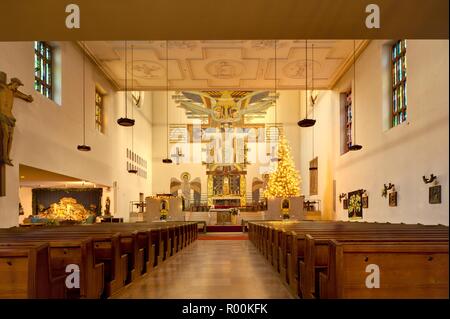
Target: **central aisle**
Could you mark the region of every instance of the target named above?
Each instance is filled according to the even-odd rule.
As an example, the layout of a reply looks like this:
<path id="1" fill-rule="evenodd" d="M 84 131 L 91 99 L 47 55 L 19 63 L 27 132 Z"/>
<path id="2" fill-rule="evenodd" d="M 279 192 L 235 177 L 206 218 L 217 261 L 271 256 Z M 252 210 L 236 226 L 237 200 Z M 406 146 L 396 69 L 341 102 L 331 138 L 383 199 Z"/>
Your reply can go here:
<path id="1" fill-rule="evenodd" d="M 224 238 L 224 236 L 231 236 L 235 238 L 243 237 L 242 233 L 236 234 L 220 235 L 215 234 L 199 235 L 201 238 L 137 282 L 126 288 L 113 298 L 174 298 L 178 299 L 213 298 L 263 298 L 268 299 L 293 298 L 281 281 L 278 275 L 250 242 L 249 240 L 213 240 L 214 238 Z"/>

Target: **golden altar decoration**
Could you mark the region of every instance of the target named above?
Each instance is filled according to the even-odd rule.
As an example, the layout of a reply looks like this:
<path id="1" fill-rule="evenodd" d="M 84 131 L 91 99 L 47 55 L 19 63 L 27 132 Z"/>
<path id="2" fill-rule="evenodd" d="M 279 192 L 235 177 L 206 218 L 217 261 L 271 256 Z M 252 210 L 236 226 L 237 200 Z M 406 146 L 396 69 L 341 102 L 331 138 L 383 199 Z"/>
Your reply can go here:
<path id="1" fill-rule="evenodd" d="M 231 206 L 246 206 L 246 172 L 244 165 L 236 164 L 225 165 L 215 164 L 209 164 L 207 167 L 207 184 L 208 206 L 217 205 L 218 202 L 222 202 L 218 205 Z"/>
<path id="2" fill-rule="evenodd" d="M 76 199 L 69 197 L 62 197 L 58 203 L 51 204 L 49 208 L 45 211 L 40 213 L 39 216 L 43 218 L 51 219 L 56 220 L 84 221 L 88 218 L 89 215 L 95 214 L 95 213 L 85 208 L 82 204 L 78 203 Z"/>

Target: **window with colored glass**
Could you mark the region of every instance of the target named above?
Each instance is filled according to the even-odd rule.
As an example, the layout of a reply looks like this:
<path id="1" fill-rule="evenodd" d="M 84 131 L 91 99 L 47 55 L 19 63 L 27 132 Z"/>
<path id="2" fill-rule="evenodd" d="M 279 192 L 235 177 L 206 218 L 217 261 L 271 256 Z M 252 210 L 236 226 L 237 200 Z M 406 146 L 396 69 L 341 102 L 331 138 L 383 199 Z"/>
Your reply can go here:
<path id="1" fill-rule="evenodd" d="M 348 91 L 345 96 L 345 128 L 344 126 L 345 134 L 345 143 L 344 147 L 346 153 L 349 149 L 352 145 L 352 92 Z"/>
<path id="2" fill-rule="evenodd" d="M 407 120 L 407 68 L 406 51 L 407 47 L 406 44 L 406 40 L 398 40 L 392 47 L 391 54 L 392 64 L 392 127 L 399 125 Z"/>
<path id="3" fill-rule="evenodd" d="M 53 92 L 52 88 L 53 84 L 53 49 L 48 43 L 41 41 L 36 41 L 34 46 L 35 54 L 35 90 L 48 98 L 53 99 Z"/>
<path id="4" fill-rule="evenodd" d="M 104 128 L 105 130 L 104 123 L 104 96 L 97 88 L 95 91 L 95 125 L 98 132 L 104 133 Z"/>

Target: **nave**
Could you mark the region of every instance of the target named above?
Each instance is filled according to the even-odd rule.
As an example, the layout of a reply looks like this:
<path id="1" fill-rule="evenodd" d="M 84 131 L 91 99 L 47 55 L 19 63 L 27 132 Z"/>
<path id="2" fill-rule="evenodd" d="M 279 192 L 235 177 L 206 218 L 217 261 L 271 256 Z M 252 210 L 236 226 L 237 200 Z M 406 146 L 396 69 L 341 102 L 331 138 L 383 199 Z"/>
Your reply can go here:
<path id="1" fill-rule="evenodd" d="M 222 299 L 244 299 L 248 298 L 255 299 L 284 299 L 293 298 L 289 291 L 281 281 L 278 275 L 257 250 L 247 239 L 236 240 L 220 239 L 225 237 L 236 238 L 236 233 L 231 233 L 219 236 L 213 233 L 199 235 L 199 239 L 186 249 L 144 277 L 138 282 L 128 287 L 113 297 L 119 299 L 123 298 L 136 299 L 146 298 L 159 299 L 173 298 L 178 299 L 203 299 L 207 298 Z M 239 236 L 246 239 L 246 236 Z"/>

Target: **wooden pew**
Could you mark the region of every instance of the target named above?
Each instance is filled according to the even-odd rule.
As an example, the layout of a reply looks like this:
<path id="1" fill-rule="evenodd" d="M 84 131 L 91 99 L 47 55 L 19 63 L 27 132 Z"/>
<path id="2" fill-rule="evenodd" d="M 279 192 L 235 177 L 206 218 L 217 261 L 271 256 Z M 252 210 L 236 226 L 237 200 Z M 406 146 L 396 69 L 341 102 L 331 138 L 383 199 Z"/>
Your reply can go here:
<path id="1" fill-rule="evenodd" d="M 65 276 L 52 276 L 50 266 L 49 245 L 41 243 L 0 243 L 0 299 L 7 298 L 34 298 L 43 298 L 47 299 L 52 298 L 65 298 Z"/>
<path id="2" fill-rule="evenodd" d="M 337 231 L 331 229 L 327 231 L 323 231 L 317 230 L 295 235 L 296 244 L 291 257 L 291 266 L 296 272 L 290 274 L 294 284 L 298 285 L 293 289 L 306 298 L 313 296 L 314 286 L 315 270 L 321 271 L 321 267 L 325 267 L 326 263 L 326 258 L 327 240 L 334 238 L 346 239 L 375 240 L 378 238 L 390 239 L 395 241 L 408 240 L 421 237 L 425 240 L 429 237 L 433 238 L 437 237 L 441 240 L 448 240 L 448 231 L 446 230 L 439 234 L 435 235 L 431 232 L 422 236 L 417 235 L 418 229 L 410 231 L 403 229 L 394 229 L 390 227 L 387 229 L 371 229 L 364 225 L 365 229 L 341 229 Z M 309 252 L 306 243 L 308 236 L 323 239 L 322 244 L 318 249 L 312 249 L 310 244 Z"/>
<path id="3" fill-rule="evenodd" d="M 327 274 L 321 272 L 320 281 L 320 288 L 321 298 L 412 298 L 443 298 L 448 299 L 448 243 L 439 242 L 435 243 L 413 242 L 404 243 L 380 242 L 373 243 L 363 242 L 341 242 L 333 240 L 330 243 L 330 250 L 328 270 Z M 370 289 L 366 287 L 365 281 L 368 274 L 365 267 L 369 264 L 377 264 L 380 270 L 380 287 Z"/>
<path id="4" fill-rule="evenodd" d="M 281 274 L 284 280 L 288 282 L 292 290 L 296 293 L 300 293 L 299 288 L 300 269 L 298 268 L 299 264 L 303 260 L 305 253 L 305 235 L 309 233 L 326 232 L 335 233 L 339 234 L 342 230 L 353 231 L 363 231 L 362 236 L 366 234 L 369 229 L 376 233 L 384 229 L 387 234 L 391 231 L 403 232 L 409 229 L 413 235 L 418 228 L 423 234 L 428 232 L 430 237 L 439 227 L 441 239 L 448 241 L 448 227 L 442 226 L 432 226 L 378 223 L 357 223 L 326 221 L 316 222 L 307 221 L 309 222 L 287 222 L 251 223 L 249 229 L 251 239 L 260 250 L 271 252 L 272 258 L 268 254 L 268 258 L 273 265 Z M 309 273 L 308 278 L 311 278 L 311 273 Z"/>
<path id="5" fill-rule="evenodd" d="M 299 264 L 299 272 L 300 276 L 299 287 L 299 291 L 303 298 L 317 298 L 320 296 L 319 289 L 319 277 L 321 272 L 327 272 L 329 251 L 329 243 L 332 238 L 341 242 L 389 242 L 401 244 L 409 242 L 439 242 L 448 243 L 448 233 L 443 232 L 434 234 L 430 233 L 420 233 L 420 230 L 415 231 L 400 231 L 398 232 L 392 231 L 385 233 L 379 231 L 374 233 L 366 232 L 362 233 L 358 232 L 344 232 L 333 234 L 317 234 L 313 236 L 306 234 L 305 257 Z"/>
<path id="6" fill-rule="evenodd" d="M 94 258 L 93 240 L 89 238 L 31 238 L 14 236 L 14 238 L 3 236 L 6 234 L 2 234 L 0 241 L 0 246 L 11 245 L 47 245 L 49 252 L 50 273 L 52 280 L 66 279 L 66 266 L 70 264 L 77 264 L 80 268 L 80 289 L 75 289 L 65 290 L 65 297 L 70 298 L 100 298 L 103 292 L 104 286 L 104 263 L 95 263 Z M 54 286 L 59 287 L 56 281 Z"/>
<path id="7" fill-rule="evenodd" d="M 292 270 L 295 274 L 297 271 L 296 257 L 293 266 L 289 259 L 292 257 L 289 255 L 302 256 L 305 248 L 303 246 L 290 243 L 290 237 L 295 236 L 300 237 L 296 239 L 304 239 L 305 232 L 322 231 L 327 228 L 342 227 L 375 227 L 378 229 L 384 225 L 382 224 L 360 223 L 344 223 L 340 222 L 323 224 L 319 223 L 311 224 L 311 222 L 301 223 L 287 225 L 283 225 L 283 228 L 290 228 L 291 232 L 284 229 L 276 229 L 271 233 L 275 234 L 271 236 L 269 232 L 268 246 L 272 246 L 272 259 L 270 260 L 276 270 L 280 272 L 285 280 L 289 282 L 293 281 L 294 285 L 296 280 L 292 280 Z M 313 225 L 320 228 L 314 229 Z M 303 238 L 298 236 L 303 235 Z"/>
<path id="8" fill-rule="evenodd" d="M 52 269 L 54 273 L 66 275 L 64 271 L 68 263 L 80 265 L 81 281 L 78 294 L 71 291 L 68 297 L 91 298 L 108 297 L 118 292 L 125 284 L 130 283 L 162 262 L 196 239 L 196 223 L 176 222 L 169 222 L 164 225 L 160 223 L 138 223 L 104 224 L 30 228 L 22 228 L 0 229 L 0 242 L 37 242 L 50 244 Z"/>

